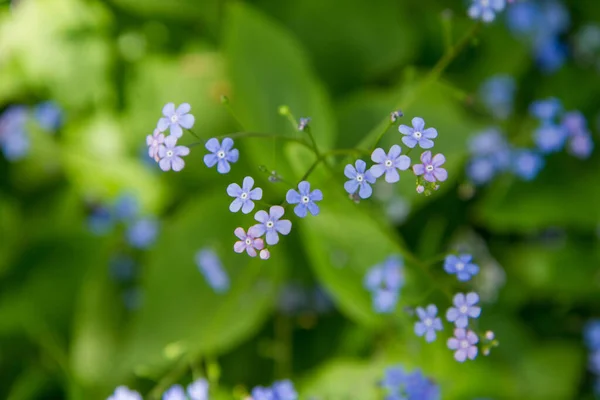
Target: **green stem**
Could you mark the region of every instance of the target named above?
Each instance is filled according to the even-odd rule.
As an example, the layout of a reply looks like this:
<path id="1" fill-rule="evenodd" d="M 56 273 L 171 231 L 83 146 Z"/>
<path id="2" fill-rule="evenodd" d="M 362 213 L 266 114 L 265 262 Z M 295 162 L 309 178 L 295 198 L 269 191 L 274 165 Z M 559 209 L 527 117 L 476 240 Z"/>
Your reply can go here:
<path id="1" fill-rule="evenodd" d="M 196 138 L 200 140 L 204 143 L 206 141 L 203 139 L 193 131 L 190 129 L 187 130 Z"/>
<path id="2" fill-rule="evenodd" d="M 230 104 L 228 98 L 227 101 L 222 102 L 222 103 L 225 107 L 238 126 L 241 128 L 239 129 L 245 130 L 245 127 L 237 116 L 237 115 L 232 108 Z"/>
<path id="3" fill-rule="evenodd" d="M 326 159 L 327 157 L 337 155 L 347 155 L 359 153 L 365 153 L 365 151 L 360 149 L 335 149 L 317 156 L 317 158 L 302 177 L 299 182 L 306 180 L 318 165 Z"/>
<path id="4" fill-rule="evenodd" d="M 165 390 L 170 386 L 178 381 L 187 371 L 189 367 L 189 358 L 184 356 L 179 361 L 173 370 L 172 370 L 159 381 L 154 388 L 152 388 L 147 397 L 151 400 L 156 400 L 160 399 Z"/>
<path id="5" fill-rule="evenodd" d="M 312 147 L 314 152 L 317 157 L 320 157 L 320 153 L 318 149 L 316 141 L 309 126 L 308 126 L 303 130 L 307 133 L 312 144 Z"/>
<path id="6" fill-rule="evenodd" d="M 238 138 L 270 138 L 277 139 L 285 141 L 294 142 L 301 144 L 304 146 L 312 149 L 310 145 L 306 143 L 306 141 L 300 139 L 282 135 L 276 134 L 271 134 L 255 132 L 235 132 L 233 133 L 216 136 L 216 138 L 224 138 L 228 137 L 233 139 Z"/>
<path id="7" fill-rule="evenodd" d="M 373 147 L 372 150 L 375 150 L 378 146 L 380 142 L 389 129 L 393 124 L 394 123 L 388 120 L 388 122 L 385 126 L 385 127 L 380 133 L 377 138 Z"/>

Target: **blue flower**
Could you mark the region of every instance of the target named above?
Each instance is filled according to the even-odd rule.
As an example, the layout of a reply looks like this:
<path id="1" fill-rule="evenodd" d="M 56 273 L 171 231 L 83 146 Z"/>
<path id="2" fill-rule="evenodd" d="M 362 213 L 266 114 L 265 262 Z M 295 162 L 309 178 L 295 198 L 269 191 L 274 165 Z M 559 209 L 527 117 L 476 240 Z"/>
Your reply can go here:
<path id="1" fill-rule="evenodd" d="M 129 226 L 126 233 L 126 237 L 130 245 L 135 248 L 144 249 L 150 247 L 155 241 L 158 235 L 159 224 L 155 219 L 147 218 L 143 218 L 136 221 Z"/>
<path id="2" fill-rule="evenodd" d="M 562 110 L 562 105 L 560 101 L 556 98 L 551 97 L 543 100 L 539 100 L 535 101 L 530 105 L 529 110 L 532 115 L 537 118 L 543 122 L 552 121 Z"/>
<path id="3" fill-rule="evenodd" d="M 545 38 L 538 40 L 535 47 L 535 58 L 537 63 L 542 71 L 548 73 L 555 72 L 563 66 L 567 59 L 568 54 L 566 45 L 560 41 L 558 37 L 545 37 Z"/>
<path id="4" fill-rule="evenodd" d="M 587 133 L 587 122 L 585 116 L 579 111 L 571 111 L 564 114 L 562 118 L 561 124 L 568 133 L 570 135 L 575 135 L 585 133 Z"/>
<path id="5" fill-rule="evenodd" d="M 299 217 L 304 218 L 307 214 L 308 211 L 314 216 L 318 215 L 320 211 L 318 205 L 314 202 L 323 200 L 323 195 L 320 189 L 316 189 L 310 192 L 310 185 L 308 181 L 303 181 L 298 184 L 298 191 L 291 189 L 286 193 L 286 201 L 290 204 L 297 204 L 294 209 L 295 214 Z"/>
<path id="6" fill-rule="evenodd" d="M 595 351 L 590 354 L 589 367 L 591 372 L 597 375 L 600 375 L 600 350 L 596 350 L 598 351 Z"/>
<path id="7" fill-rule="evenodd" d="M 573 135 L 569 138 L 568 146 L 568 150 L 570 154 L 581 159 L 585 159 L 590 157 L 593 151 L 594 147 L 594 143 L 590 133 L 586 131 L 586 132 Z"/>
<path id="8" fill-rule="evenodd" d="M 454 322 L 457 328 L 466 328 L 468 324 L 468 318 L 478 318 L 481 312 L 481 308 L 474 305 L 479 302 L 479 297 L 476 293 L 472 292 L 466 295 L 462 293 L 459 293 L 454 296 L 453 303 L 455 307 L 452 307 L 447 310 L 446 319 L 450 322 Z"/>
<path id="9" fill-rule="evenodd" d="M 481 20 L 484 22 L 492 22 L 495 18 L 495 14 L 502 11 L 506 6 L 505 0 L 473 0 L 472 4 L 468 10 L 468 14 L 472 19 Z"/>
<path id="10" fill-rule="evenodd" d="M 89 228 L 92 233 L 99 236 L 107 234 L 112 228 L 114 224 L 113 218 L 111 213 L 109 209 L 102 206 L 98 206 L 93 209 L 91 213 L 88 217 L 87 222 Z"/>
<path id="11" fill-rule="evenodd" d="M 378 313 L 390 313 L 394 311 L 399 297 L 399 292 L 396 290 L 392 290 L 383 288 L 379 288 L 372 292 L 372 298 L 373 306 L 374 310 Z"/>
<path id="12" fill-rule="evenodd" d="M 495 165 L 494 165 L 493 161 L 488 158 L 484 157 L 479 157 L 471 160 L 467 165 L 466 171 L 467 175 L 472 182 L 477 185 L 482 185 L 492 180 L 496 173 Z"/>
<path id="13" fill-rule="evenodd" d="M 600 319 L 593 319 L 586 324 L 584 328 L 584 336 L 585 342 L 588 348 L 593 351 L 600 350 Z"/>
<path id="14" fill-rule="evenodd" d="M 177 139 L 174 135 L 170 135 L 164 140 L 164 144 L 160 145 L 158 149 L 158 157 L 160 158 L 159 165 L 162 170 L 166 172 L 172 169 L 173 171 L 178 172 L 184 168 L 185 164 L 184 160 L 181 157 L 189 155 L 190 151 L 188 147 L 179 145 L 177 145 Z"/>
<path id="15" fill-rule="evenodd" d="M 539 29 L 539 26 L 541 17 L 541 13 L 539 5 L 530 1 L 525 2 L 516 2 L 507 8 L 507 26 L 513 33 L 520 36 L 527 35 L 531 35 Z"/>
<path id="16" fill-rule="evenodd" d="M 394 310 L 397 302 L 400 290 L 404 283 L 404 278 L 402 268 L 402 259 L 396 256 L 390 256 L 381 264 L 371 267 L 365 276 L 364 284 L 365 288 L 371 292 L 373 301 L 373 306 L 376 312 L 381 313 L 388 313 Z"/>
<path id="17" fill-rule="evenodd" d="M 305 118 L 301 118 L 299 119 L 298 128 L 299 131 L 304 131 L 308 126 L 311 120 L 310 116 Z"/>
<path id="18" fill-rule="evenodd" d="M 209 396 L 209 384 L 207 380 L 202 378 L 200 378 L 189 384 L 187 388 L 187 392 L 191 400 L 208 400 Z"/>
<path id="19" fill-rule="evenodd" d="M 539 128 L 534 131 L 534 140 L 537 147 L 544 154 L 561 151 L 564 147 L 567 139 L 567 132 L 562 126 L 547 122 L 542 124 Z"/>
<path id="20" fill-rule="evenodd" d="M 405 386 L 404 391 L 408 400 L 439 400 L 441 396 L 439 387 L 429 379 L 423 375 L 421 371 L 418 369 L 407 375 L 405 381 Z"/>
<path id="21" fill-rule="evenodd" d="M 138 392 L 131 390 L 125 386 L 120 386 L 115 389 L 115 390 L 112 396 L 111 396 L 106 400 L 142 400 L 142 397 Z"/>
<path id="22" fill-rule="evenodd" d="M 496 75 L 485 81 L 480 88 L 479 92 L 483 102 L 487 109 L 495 118 L 502 119 L 506 119 L 513 112 L 513 104 L 516 88 L 516 84 L 514 78 L 508 75 Z"/>
<path id="23" fill-rule="evenodd" d="M 452 274 L 456 274 L 458 280 L 462 282 L 468 281 L 479 272 L 479 266 L 471 262 L 473 257 L 468 254 L 462 254 L 458 256 L 453 255 L 449 255 L 445 258 L 444 269 L 447 273 Z"/>
<path id="24" fill-rule="evenodd" d="M 291 381 L 289 380 L 283 380 L 281 381 L 277 381 L 273 383 L 272 388 L 274 395 L 276 400 L 298 400 L 298 395 Z"/>
<path id="25" fill-rule="evenodd" d="M 167 103 L 163 108 L 162 112 L 164 117 L 159 119 L 157 126 L 161 133 L 169 129 L 171 134 L 176 138 L 180 138 L 183 134 L 182 128 L 190 129 L 194 126 L 195 119 L 193 115 L 189 114 L 191 107 L 188 103 L 182 103 L 176 110 L 174 103 Z"/>
<path id="26" fill-rule="evenodd" d="M 411 162 L 410 158 L 405 155 L 401 155 L 401 147 L 397 145 L 393 145 L 387 155 L 382 148 L 378 148 L 374 150 L 371 156 L 372 161 L 377 163 L 370 168 L 371 174 L 376 178 L 381 177 L 385 172 L 385 182 L 392 183 L 399 181 L 400 177 L 397 170 L 405 170 L 409 168 Z"/>
<path id="27" fill-rule="evenodd" d="M 230 184 L 227 188 L 227 194 L 230 196 L 235 198 L 230 205 L 229 210 L 232 212 L 236 212 L 241 209 L 244 214 L 248 214 L 254 209 L 255 205 L 252 200 L 260 200 L 262 197 L 262 189 L 258 188 L 252 189 L 254 182 L 253 178 L 249 176 L 246 176 L 243 181 L 242 187 L 235 183 Z"/>
<path id="28" fill-rule="evenodd" d="M 162 397 L 162 400 L 187 400 L 187 398 L 184 390 L 182 386 L 178 384 L 174 384 L 176 385 L 173 385 L 165 391 Z"/>
<path id="29" fill-rule="evenodd" d="M 448 339 L 447 343 L 448 349 L 455 350 L 454 358 L 459 362 L 464 362 L 467 358 L 471 360 L 476 358 L 478 351 L 476 345 L 479 340 L 477 336 L 473 331 L 460 328 L 454 330 L 454 337 Z"/>
<path id="30" fill-rule="evenodd" d="M 376 181 L 370 170 L 366 170 L 366 163 L 362 160 L 357 160 L 355 163 L 356 168 L 350 164 L 346 165 L 344 172 L 345 176 L 351 180 L 344 183 L 344 189 L 350 194 L 355 194 L 358 190 L 358 195 L 363 199 L 369 198 L 372 194 L 372 189 L 370 185 L 375 183 Z"/>
<path id="31" fill-rule="evenodd" d="M 139 204 L 138 200 L 136 196 L 130 193 L 126 193 L 119 196 L 115 202 L 114 207 L 114 214 L 117 219 L 123 221 L 128 221 L 134 218 L 138 215 L 139 211 Z"/>
<path id="32" fill-rule="evenodd" d="M 436 305 L 430 304 L 425 310 L 421 307 L 417 307 L 416 310 L 417 314 L 421 321 L 416 322 L 414 328 L 415 334 L 418 336 L 425 336 L 425 340 L 430 343 L 436 339 L 436 330 L 439 331 L 443 330 L 441 319 L 437 315 L 438 311 Z"/>
<path id="33" fill-rule="evenodd" d="M 17 161 L 23 158 L 29 153 L 30 143 L 29 137 L 26 131 L 27 109 L 23 106 L 9 106 L 0 117 L 0 147 L 7 160 L 12 161 Z"/>
<path id="34" fill-rule="evenodd" d="M 433 147 L 434 143 L 432 139 L 436 138 L 438 134 L 436 129 L 432 128 L 425 129 L 425 123 L 423 119 L 419 117 L 412 118 L 412 128 L 406 125 L 399 125 L 399 132 L 403 134 L 402 141 L 408 148 L 413 148 L 418 144 L 423 149 L 428 149 Z"/>
<path id="35" fill-rule="evenodd" d="M 233 140 L 229 138 L 224 138 L 221 145 L 216 138 L 212 138 L 207 141 L 205 147 L 212 153 L 204 155 L 204 162 L 206 166 L 210 168 L 217 164 L 217 171 L 222 174 L 228 173 L 231 168 L 229 163 L 234 163 L 238 161 L 239 155 L 239 151 L 232 148 L 234 144 Z"/>
<path id="36" fill-rule="evenodd" d="M 123 282 L 128 282 L 132 280 L 135 276 L 136 272 L 136 264 L 133 258 L 123 255 L 116 255 L 109 260 L 109 265 L 111 276 L 118 281 Z"/>
<path id="37" fill-rule="evenodd" d="M 262 210 L 257 212 L 255 215 L 255 220 L 261 223 L 255 225 L 250 228 L 255 238 L 262 237 L 266 232 L 266 241 L 268 245 L 274 245 L 278 243 L 279 239 L 278 233 L 285 235 L 289 234 L 291 230 L 292 224 L 289 220 L 283 220 L 279 219 L 284 215 L 284 208 L 280 206 L 271 206 L 268 214 L 267 212 Z"/>
<path id="38" fill-rule="evenodd" d="M 252 400 L 276 400 L 275 396 L 272 389 L 260 386 L 256 386 L 258 387 L 253 388 L 251 392 L 251 394 Z"/>
<path id="39" fill-rule="evenodd" d="M 396 393 L 399 389 L 406 381 L 406 376 L 405 372 L 402 367 L 398 366 L 386 368 L 384 374 L 384 378 L 382 382 L 382 386 L 387 389 L 393 393 Z"/>
<path id="40" fill-rule="evenodd" d="M 513 156 L 512 169 L 515 174 L 522 179 L 528 181 L 533 180 L 539 173 L 544 166 L 545 162 L 541 156 L 535 152 L 526 149 L 514 150 Z"/>
<path id="41" fill-rule="evenodd" d="M 195 260 L 197 266 L 210 286 L 218 293 L 226 292 L 229 288 L 229 278 L 224 270 L 220 260 L 217 255 L 212 249 L 204 248 L 196 253 Z"/>
<path id="42" fill-rule="evenodd" d="M 37 104 L 33 111 L 34 117 L 38 123 L 44 130 L 52 132 L 57 130 L 61 126 L 62 122 L 62 111 L 58 104 L 52 101 L 48 101 Z"/>

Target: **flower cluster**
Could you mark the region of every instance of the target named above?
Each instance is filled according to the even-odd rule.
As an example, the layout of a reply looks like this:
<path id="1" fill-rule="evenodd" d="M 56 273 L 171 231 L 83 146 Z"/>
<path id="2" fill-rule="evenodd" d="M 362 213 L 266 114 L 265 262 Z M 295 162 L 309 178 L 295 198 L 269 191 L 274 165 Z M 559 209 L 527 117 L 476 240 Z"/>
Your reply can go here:
<path id="1" fill-rule="evenodd" d="M 162 397 L 162 400 L 209 400 L 209 383 L 205 379 L 201 378 L 189 384 L 185 390 L 182 385 L 177 384 L 173 385 L 165 391 Z"/>
<path id="2" fill-rule="evenodd" d="M 267 387 L 259 386 L 253 388 L 251 392 L 251 400 L 298 400 L 298 395 L 291 381 L 287 380 L 281 380 L 273 383 L 271 387 Z"/>
<path id="3" fill-rule="evenodd" d="M 53 133 L 61 127 L 63 118 L 61 109 L 56 103 L 48 101 L 40 103 L 31 109 L 23 105 L 14 105 L 9 107 L 0 114 L 0 150 L 8 161 L 17 161 L 24 158 L 29 152 L 30 148 L 30 129 L 35 127 L 28 122 L 32 119 L 36 126 L 49 133 Z"/>
<path id="4" fill-rule="evenodd" d="M 385 372 L 384 378 L 381 383 L 387 394 L 385 398 L 389 400 L 439 400 L 441 397 L 440 389 L 433 381 L 424 376 L 420 370 L 416 370 L 410 373 L 406 372 L 401 366 L 388 367 Z"/>
<path id="5" fill-rule="evenodd" d="M 387 258 L 383 263 L 371 267 L 367 273 L 364 280 L 364 286 L 372 294 L 373 307 L 376 312 L 381 313 L 390 313 L 394 311 L 399 298 L 400 290 L 404 284 L 403 262 L 399 256 L 393 255 Z"/>
<path id="6" fill-rule="evenodd" d="M 549 73 L 555 72 L 565 63 L 568 53 L 566 44 L 562 42 L 561 37 L 570 25 L 570 16 L 568 10 L 559 0 L 534 0 L 530 1 L 515 2 L 507 8 L 507 26 L 515 36 L 527 42 L 532 51 L 535 61 L 542 71 Z"/>
<path id="7" fill-rule="evenodd" d="M 584 335 L 585 343 L 589 351 L 589 369 L 595 376 L 595 384 L 594 388 L 596 393 L 600 395 L 600 319 L 593 319 L 587 323 L 584 329 Z"/>
<path id="8" fill-rule="evenodd" d="M 159 120 L 155 129 L 152 135 L 148 135 L 146 140 L 148 148 L 148 155 L 155 160 L 163 171 L 167 171 L 172 170 L 178 172 L 184 168 L 185 163 L 182 157 L 187 156 L 190 152 L 188 147 L 177 144 L 178 139 L 182 137 L 183 133 L 183 128 L 190 129 L 194 126 L 195 119 L 193 115 L 189 113 L 192 107 L 187 103 L 182 103 L 176 110 L 174 103 L 169 103 L 164 106 L 162 111 L 163 115 Z M 170 135 L 165 137 L 164 133 L 169 129 Z"/>
<path id="9" fill-rule="evenodd" d="M 503 11 L 506 5 L 506 0 L 472 0 L 472 3 L 468 10 L 468 14 L 471 18 L 476 20 L 480 20 L 487 23 L 492 22 L 495 18 L 497 13 Z"/>
<path id="10" fill-rule="evenodd" d="M 371 185 L 375 183 L 378 178 L 383 177 L 386 182 L 393 183 L 400 181 L 399 171 L 405 171 L 411 167 L 411 160 L 407 155 L 403 155 L 401 146 L 394 143 L 386 154 L 384 148 L 376 148 L 371 155 L 371 159 L 374 163 L 369 169 L 363 160 L 356 160 L 355 165 L 349 164 L 345 166 L 344 174 L 349 180 L 343 185 L 346 191 L 354 200 L 369 198 L 372 194 Z M 437 182 L 443 182 L 448 178 L 447 171 L 441 167 L 445 162 L 445 157 L 441 154 L 432 155 L 431 151 L 427 150 L 420 155 L 421 164 L 413 164 L 412 169 L 417 178 L 417 192 L 429 194 L 433 190 L 438 188 Z M 425 121 L 419 117 L 414 117 L 412 121 L 412 127 L 405 125 L 400 125 L 398 129 L 402 136 L 402 143 L 409 148 L 409 152 L 418 145 L 421 149 L 431 149 L 434 145 L 434 140 L 438 134 L 435 128 L 425 128 Z M 392 124 L 400 117 L 401 112 L 394 112 L 391 117 Z"/>

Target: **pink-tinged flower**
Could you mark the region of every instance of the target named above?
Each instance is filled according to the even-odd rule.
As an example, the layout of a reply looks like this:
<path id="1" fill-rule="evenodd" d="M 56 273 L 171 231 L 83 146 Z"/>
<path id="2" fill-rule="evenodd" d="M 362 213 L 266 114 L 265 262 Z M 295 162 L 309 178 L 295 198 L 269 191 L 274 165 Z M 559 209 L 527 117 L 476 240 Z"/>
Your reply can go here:
<path id="1" fill-rule="evenodd" d="M 441 167 L 445 162 L 445 157 L 441 154 L 437 154 L 432 158 L 431 151 L 427 151 L 421 154 L 420 161 L 421 159 L 422 164 L 417 164 L 413 165 L 413 170 L 416 176 L 424 175 L 424 179 L 430 182 L 434 182 L 438 181 L 442 182 L 446 180 L 448 176 L 447 171 Z"/>
<path id="2" fill-rule="evenodd" d="M 155 129 L 152 135 L 148 135 L 146 140 L 148 148 L 149 157 L 153 158 L 158 163 L 160 159 L 158 155 L 159 150 L 160 146 L 165 142 L 165 136 L 157 129 Z"/>
<path id="3" fill-rule="evenodd" d="M 447 342 L 448 349 L 455 350 L 454 358 L 459 362 L 464 362 L 467 358 L 471 360 L 476 358 L 478 351 L 476 345 L 479 340 L 477 336 L 473 331 L 460 328 L 454 330 L 454 337 L 449 338 Z"/>
<path id="4" fill-rule="evenodd" d="M 172 169 L 174 171 L 180 171 L 184 168 L 185 164 L 184 160 L 181 157 L 189 155 L 190 151 L 188 147 L 184 146 L 177 146 L 177 138 L 172 135 L 165 139 L 164 144 L 159 146 L 158 155 L 160 158 L 159 166 L 164 171 L 168 171 Z"/>
<path id="5" fill-rule="evenodd" d="M 255 257 L 257 254 L 256 250 L 262 250 L 264 247 L 264 241 L 261 239 L 256 237 L 256 233 L 251 227 L 246 234 L 243 228 L 239 227 L 235 229 L 234 234 L 241 240 L 234 243 L 234 252 L 241 253 L 245 250 L 250 257 Z"/>
<path id="6" fill-rule="evenodd" d="M 260 251 L 260 258 L 264 260 L 266 260 L 270 258 L 270 251 L 268 249 L 264 249 Z"/>

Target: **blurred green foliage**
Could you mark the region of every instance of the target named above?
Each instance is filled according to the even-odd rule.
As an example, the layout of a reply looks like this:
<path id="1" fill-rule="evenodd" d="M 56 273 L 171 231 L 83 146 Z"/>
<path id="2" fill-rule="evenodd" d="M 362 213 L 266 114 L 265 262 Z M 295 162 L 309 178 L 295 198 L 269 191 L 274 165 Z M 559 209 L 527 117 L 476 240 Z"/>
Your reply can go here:
<path id="1" fill-rule="evenodd" d="M 593 398 L 580 331 L 587 318 L 600 315 L 600 253 L 598 243 L 600 216 L 600 156 L 583 161 L 562 154 L 551 156 L 537 180 L 525 183 L 503 175 L 488 187 L 476 190 L 465 183 L 466 139 L 494 122 L 479 107 L 475 92 L 484 79 L 498 73 L 510 73 L 518 80 L 517 113 L 502 126 L 516 144 L 528 144 L 533 126 L 526 107 L 534 98 L 558 96 L 569 109 L 581 109 L 597 132 L 599 72 L 570 62 L 553 76 L 539 73 L 526 46 L 510 35 L 502 21 L 484 27 L 439 79 L 423 87 L 428 72 L 444 53 L 444 40 L 456 41 L 474 24 L 466 16 L 463 2 L 340 1 L 116 0 L 20 0 L 17 6 L 0 8 L 0 105 L 32 104 L 51 98 L 65 110 L 65 126 L 55 137 L 33 130 L 33 149 L 25 160 L 12 164 L 0 158 L 0 398 L 12 400 L 41 399 L 105 399 L 119 383 L 156 395 L 174 371 L 182 384 L 202 375 L 210 377 L 216 399 L 238 398 L 253 386 L 292 377 L 303 398 L 368 400 L 382 398 L 377 384 L 386 366 L 396 364 L 422 369 L 441 386 L 443 399 L 557 399 Z M 378 185 L 374 201 L 353 204 L 342 191 L 344 157 L 338 157 L 333 172 L 321 165 L 311 176 L 312 185 L 323 189 L 325 196 L 319 218 L 293 219 L 294 229 L 273 251 L 270 261 L 250 259 L 231 252 L 234 227 L 252 224 L 252 217 L 229 213 L 225 187 L 251 174 L 264 190 L 267 203 L 281 203 L 288 185 L 269 182 L 259 165 L 295 182 L 315 160 L 315 156 L 297 143 L 256 138 L 235 141 L 242 155 L 230 174 L 222 177 L 202 164 L 202 146 L 194 147 L 182 173 L 162 173 L 142 159 L 145 136 L 151 132 L 164 104 L 189 102 L 197 121 L 193 131 L 206 138 L 244 130 L 302 138 L 276 110 L 285 103 L 297 117 L 310 115 L 312 130 L 321 149 L 355 147 L 400 104 L 407 118 L 421 116 L 440 133 L 435 150 L 446 154 L 450 179 L 431 197 L 417 196 L 412 178 L 405 178 L 390 191 Z M 463 365 L 455 363 L 443 337 L 430 346 L 412 333 L 412 319 L 403 307 L 432 302 L 449 304 L 440 286 L 462 289 L 444 274 L 439 262 L 425 272 L 423 261 L 434 259 L 459 244 L 468 246 L 483 268 L 475 284 L 484 299 L 481 329 L 493 329 L 501 344 L 491 355 Z M 157 244 L 147 251 L 128 251 L 119 228 L 103 238 L 92 234 L 87 225 L 90 204 L 108 204 L 124 192 L 138 197 L 144 215 L 159 215 L 162 227 Z M 404 255 L 407 283 L 395 315 L 376 315 L 362 283 L 365 271 L 392 252 Z M 323 286 L 334 306 L 326 313 L 307 310 L 293 316 L 282 312 L 282 293 L 290 282 L 309 288 Z M 215 294 L 194 265 L 194 254 L 202 247 L 212 247 L 222 259 L 232 283 L 228 294 Z M 139 308 L 125 307 L 123 287 L 109 274 L 112 257 L 129 252 L 140 267 L 135 284 L 142 296 Z M 597 2 L 569 1 L 572 20 L 569 40 L 581 25 L 600 19 Z M 408 216 L 395 220 L 383 211 L 400 203 Z M 226 95 L 240 122 L 232 118 L 220 101 Z M 442 15 L 450 15 L 451 39 L 444 36 Z M 400 139 L 391 129 L 382 142 L 386 147 Z"/>

